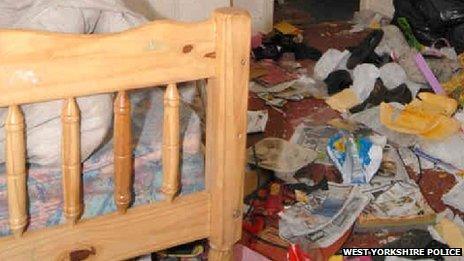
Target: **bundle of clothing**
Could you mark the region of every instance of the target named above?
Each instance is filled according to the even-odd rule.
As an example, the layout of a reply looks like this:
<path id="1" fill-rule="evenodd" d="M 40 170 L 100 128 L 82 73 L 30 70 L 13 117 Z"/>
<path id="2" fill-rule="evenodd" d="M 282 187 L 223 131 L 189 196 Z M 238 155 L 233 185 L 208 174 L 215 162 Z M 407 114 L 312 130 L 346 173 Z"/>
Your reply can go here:
<path id="1" fill-rule="evenodd" d="M 80 34 L 91 34 L 120 32 L 147 22 L 146 18 L 126 8 L 121 0 L 5 0 L 0 2 L 0 28 L 7 29 L 25 29 Z M 50 167 L 56 167 L 60 166 L 61 134 L 61 122 L 60 117 L 62 104 L 61 100 L 47 102 L 21 105 L 24 114 L 26 127 L 27 159 L 29 163 Z M 103 94 L 77 98 L 81 116 L 81 157 L 83 161 L 110 139 L 113 113 L 113 94 Z M 158 88 L 154 90 L 142 92 L 131 96 L 133 106 L 142 101 L 144 96 L 149 95 L 155 101 L 152 106 L 157 106 L 156 115 L 149 115 L 162 122 L 163 108 L 162 97 L 163 89 Z M 5 161 L 4 149 L 5 141 L 4 123 L 9 108 L 0 108 L 0 164 Z M 190 110 L 182 102 L 181 109 L 181 119 L 184 132 L 189 120 Z M 153 130 L 154 139 L 161 140 L 161 128 Z M 13 84 L 7 88 L 16 88 Z"/>

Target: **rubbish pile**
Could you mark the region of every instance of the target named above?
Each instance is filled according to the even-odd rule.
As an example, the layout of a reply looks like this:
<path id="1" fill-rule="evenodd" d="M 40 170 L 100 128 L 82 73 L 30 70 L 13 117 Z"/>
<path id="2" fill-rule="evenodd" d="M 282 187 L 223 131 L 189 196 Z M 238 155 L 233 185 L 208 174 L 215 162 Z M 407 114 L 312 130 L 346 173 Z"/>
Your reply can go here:
<path id="1" fill-rule="evenodd" d="M 431 0 L 411 1 L 394 1 L 396 12 L 392 20 L 372 13 L 357 13 L 350 34 L 366 30 L 369 32 L 360 44 L 342 50 L 330 49 L 322 53 L 305 43 L 301 30 L 286 22 L 276 24 L 273 32 L 267 35 L 258 35 L 253 38 L 253 60 L 250 76 L 251 95 L 285 118 L 290 107 L 307 99 L 319 99 L 339 113 L 337 118 L 318 122 L 308 116 L 293 127 L 293 135 L 288 140 L 267 135 L 247 149 L 248 167 L 258 173 L 258 188 L 246 198 L 246 213 L 244 219 L 244 230 L 254 240 L 258 239 L 289 251 L 289 256 L 316 252 L 325 258 L 337 253 L 350 235 L 360 233 L 401 233 L 383 240 L 382 247 L 418 247 L 405 244 L 412 238 L 421 238 L 423 245 L 435 248 L 464 247 L 463 199 L 464 147 L 464 71 L 464 40 L 456 35 L 464 31 L 464 3 L 460 1 L 445 1 Z M 421 180 L 426 170 L 439 170 L 452 176 L 457 184 L 441 198 L 444 208 L 439 211 L 431 205 L 426 194 L 422 190 Z M 266 132 L 272 115 L 266 110 L 248 111 L 248 133 L 255 135 Z M 312 71 L 301 63 L 306 59 L 317 61 Z"/>

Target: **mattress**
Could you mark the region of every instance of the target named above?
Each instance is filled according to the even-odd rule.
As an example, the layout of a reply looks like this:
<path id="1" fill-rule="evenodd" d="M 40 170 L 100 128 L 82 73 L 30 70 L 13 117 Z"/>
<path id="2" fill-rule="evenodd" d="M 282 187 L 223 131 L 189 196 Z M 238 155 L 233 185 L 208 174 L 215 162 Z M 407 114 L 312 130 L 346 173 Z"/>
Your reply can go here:
<path id="1" fill-rule="evenodd" d="M 163 196 L 160 190 L 163 176 L 162 171 L 161 151 L 162 127 L 162 103 L 163 89 L 158 88 L 148 91 L 139 91 L 131 94 L 132 108 L 132 121 L 134 141 L 134 179 L 133 190 L 135 195 L 133 205 L 147 204 L 161 200 Z M 29 214 L 30 218 L 28 231 L 64 223 L 62 186 L 61 181 L 61 170 L 43 167 L 35 165 L 28 165 L 28 180 Z M 111 135 L 101 147 L 83 163 L 83 174 L 84 212 L 82 218 L 89 218 L 115 211 L 116 207 L 113 198 L 113 175 L 114 171 L 113 161 L 112 139 Z M 201 134 L 199 117 L 184 101 L 181 107 L 181 166 L 181 195 L 199 191 L 204 189 L 204 159 L 200 149 Z M 7 185 L 4 165 L 0 165 L 0 236 L 10 235 L 8 220 Z M 182 100 L 190 100 L 185 97 L 192 97 L 193 86 L 187 86 L 181 89 Z"/>

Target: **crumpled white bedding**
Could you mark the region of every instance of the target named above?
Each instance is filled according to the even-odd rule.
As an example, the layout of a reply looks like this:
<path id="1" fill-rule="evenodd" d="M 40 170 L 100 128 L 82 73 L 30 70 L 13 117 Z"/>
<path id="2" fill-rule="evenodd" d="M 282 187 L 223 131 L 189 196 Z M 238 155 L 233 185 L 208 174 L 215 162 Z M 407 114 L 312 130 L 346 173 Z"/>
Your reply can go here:
<path id="1" fill-rule="evenodd" d="M 42 30 L 58 32 L 91 34 L 95 33 L 118 32 L 142 24 L 147 21 L 144 17 L 125 8 L 122 2 L 118 0 L 1 0 L 0 5 L 0 27 L 5 28 Z M 60 116 L 62 101 L 52 101 L 43 103 L 31 104 L 21 106 L 25 116 L 27 143 L 27 160 L 31 163 L 52 167 L 60 165 L 60 155 L 61 125 Z M 77 98 L 81 113 L 81 152 L 83 161 L 90 156 L 104 141 L 112 125 L 112 110 L 113 94 L 108 94 Z M 0 163 L 4 163 L 4 122 L 7 112 L 7 108 L 0 108 Z M 157 118 L 162 119 L 162 89 L 157 88 L 151 92 L 143 92 L 143 95 L 153 95 L 158 96 L 159 101 L 159 115 L 150 115 Z M 163 128 L 158 128 L 158 133 L 154 133 L 154 137 L 159 137 Z M 189 119 L 184 119 L 188 121 L 183 124 L 185 130 Z M 186 108 L 183 106 L 180 111 L 184 112 Z"/>

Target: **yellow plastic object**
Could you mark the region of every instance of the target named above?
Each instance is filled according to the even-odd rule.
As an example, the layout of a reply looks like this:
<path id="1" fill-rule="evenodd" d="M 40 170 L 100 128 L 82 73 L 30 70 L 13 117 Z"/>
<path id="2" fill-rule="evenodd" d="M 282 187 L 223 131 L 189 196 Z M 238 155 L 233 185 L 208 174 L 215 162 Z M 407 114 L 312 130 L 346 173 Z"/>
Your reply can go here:
<path id="1" fill-rule="evenodd" d="M 450 117 L 456 110 L 458 105 L 456 100 L 448 97 L 431 93 L 424 92 L 417 95 L 421 100 L 421 106 L 420 107 L 422 111 L 428 113 L 432 113 L 436 112 L 443 115 Z"/>
<path id="2" fill-rule="evenodd" d="M 464 248 L 464 231 L 457 225 L 452 221 L 446 218 L 443 218 L 439 223 L 435 225 L 435 228 L 440 235 L 446 242 L 451 248 Z"/>
<path id="3" fill-rule="evenodd" d="M 393 107 L 389 104 L 383 102 L 380 106 L 380 122 L 389 128 L 398 132 L 410 134 L 418 134 L 425 133 L 430 131 L 439 124 L 440 119 L 433 116 L 422 113 L 420 111 L 414 112 L 404 110 L 395 117 Z"/>
<path id="4" fill-rule="evenodd" d="M 361 103 L 361 102 L 356 94 L 352 89 L 348 88 L 326 99 L 326 102 L 331 108 L 340 112 L 345 112 L 351 108 Z"/>
<path id="5" fill-rule="evenodd" d="M 416 99 L 406 106 L 401 112 L 397 113 L 394 112 L 394 108 L 389 104 L 383 103 L 380 106 L 380 120 L 382 124 L 393 130 L 403 133 L 419 135 L 421 137 L 428 139 L 443 139 L 450 136 L 460 130 L 460 123 L 450 116 L 457 110 L 457 102 L 453 99 L 443 96 L 437 95 L 430 93 L 422 93 L 418 95 L 420 99 Z"/>
<path id="6" fill-rule="evenodd" d="M 285 21 L 281 21 L 283 22 L 280 22 L 275 25 L 274 24 L 274 28 L 284 34 L 288 34 L 297 35 L 302 32 L 301 31 L 301 30 L 289 23 Z"/>
<path id="7" fill-rule="evenodd" d="M 447 118 L 443 116 L 441 116 L 442 118 L 439 124 L 434 128 L 428 132 L 420 134 L 420 136 L 429 139 L 442 139 L 450 136 L 459 131 L 460 127 L 460 123 L 454 119 L 452 118 Z"/>

